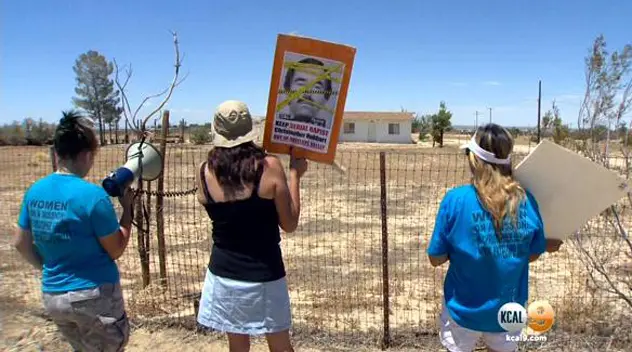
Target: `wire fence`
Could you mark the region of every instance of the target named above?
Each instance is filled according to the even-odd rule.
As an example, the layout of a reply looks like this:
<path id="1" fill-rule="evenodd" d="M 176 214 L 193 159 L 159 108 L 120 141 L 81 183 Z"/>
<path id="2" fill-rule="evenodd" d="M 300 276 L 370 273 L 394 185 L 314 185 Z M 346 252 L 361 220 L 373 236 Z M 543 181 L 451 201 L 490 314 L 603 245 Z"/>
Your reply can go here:
<path id="1" fill-rule="evenodd" d="M 301 339 L 328 341 L 337 345 L 426 346 L 437 342 L 437 321 L 443 298 L 443 281 L 448 265 L 432 269 L 425 254 L 440 200 L 448 188 L 468 182 L 469 170 L 465 159 L 461 153 L 443 151 L 439 148 L 406 150 L 339 150 L 337 160 L 344 172 L 327 165 L 312 163 L 301 181 L 302 214 L 297 232 L 283 235 L 282 244 L 293 313 L 293 334 Z M 129 316 L 136 322 L 195 326 L 195 315 L 209 257 L 211 242 L 211 223 L 193 192 L 198 165 L 206 158 L 209 147 L 198 147 L 182 144 L 169 146 L 166 152 L 164 213 L 165 253 L 161 261 L 158 249 L 155 197 L 156 181 L 145 185 L 149 193 L 150 240 L 147 244 L 149 260 L 149 283 L 143 282 L 137 237 L 134 233 L 125 254 L 118 261 Z M 556 311 L 555 333 L 561 350 L 569 340 L 579 335 L 607 343 L 612 336 L 611 324 L 598 324 L 594 322 L 614 322 L 614 317 L 629 312 L 612 294 L 594 288 L 576 250 L 568 243 L 557 253 L 546 256 L 530 266 L 530 300 L 547 299 Z M 0 147 L 1 208 L 4 215 L 2 225 L 5 234 L 13 234 L 22 196 L 29 185 L 52 171 L 48 148 L 36 147 Z M 40 306 L 40 286 L 38 272 L 29 268 L 10 247 L 8 235 L 0 240 L 2 284 L 12 287 L 6 300 L 32 308 Z M 601 215 L 585 226 L 581 232 L 612 253 L 620 246 L 612 223 Z M 104 176 L 122 162 L 124 148 L 120 146 L 101 147 L 88 180 L 99 184 Z M 614 255 L 613 269 L 622 268 L 627 259 L 620 249 Z M 632 224 L 632 218 L 624 213 L 623 224 L 627 231 Z M 613 158 L 612 165 L 623 164 Z M 289 160 L 280 156 L 287 166 Z"/>

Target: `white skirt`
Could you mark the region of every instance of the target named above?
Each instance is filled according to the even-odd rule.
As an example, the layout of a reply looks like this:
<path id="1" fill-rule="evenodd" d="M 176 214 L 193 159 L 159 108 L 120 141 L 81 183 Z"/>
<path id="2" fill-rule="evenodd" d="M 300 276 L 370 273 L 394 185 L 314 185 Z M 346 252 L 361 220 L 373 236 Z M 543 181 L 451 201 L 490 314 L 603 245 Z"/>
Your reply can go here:
<path id="1" fill-rule="evenodd" d="M 198 323 L 210 329 L 228 333 L 252 335 L 260 335 L 289 330 L 291 326 L 291 313 L 288 287 L 285 277 L 274 281 L 261 283 L 240 281 L 216 276 L 207 269 L 205 281 L 202 292 L 197 319 Z"/>

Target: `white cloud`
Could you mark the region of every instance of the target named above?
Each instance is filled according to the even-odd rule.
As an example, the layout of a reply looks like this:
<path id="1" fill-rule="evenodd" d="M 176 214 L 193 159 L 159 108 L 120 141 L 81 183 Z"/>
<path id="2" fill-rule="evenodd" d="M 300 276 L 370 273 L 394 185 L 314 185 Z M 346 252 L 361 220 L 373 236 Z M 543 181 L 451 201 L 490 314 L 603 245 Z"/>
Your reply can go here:
<path id="1" fill-rule="evenodd" d="M 501 84 L 500 82 L 496 81 L 486 81 L 482 82 L 483 85 L 490 86 L 500 86 Z"/>
<path id="2" fill-rule="evenodd" d="M 559 103 L 578 103 L 580 102 L 581 96 L 577 94 L 563 94 L 555 97 L 555 101 Z"/>

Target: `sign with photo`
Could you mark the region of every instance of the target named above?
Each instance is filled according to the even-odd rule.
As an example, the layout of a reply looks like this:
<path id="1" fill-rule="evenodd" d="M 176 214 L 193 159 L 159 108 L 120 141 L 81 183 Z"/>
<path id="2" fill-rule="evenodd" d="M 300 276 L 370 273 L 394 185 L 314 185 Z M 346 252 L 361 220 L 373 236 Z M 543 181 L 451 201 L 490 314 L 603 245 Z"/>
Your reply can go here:
<path id="1" fill-rule="evenodd" d="M 275 54 L 263 143 L 264 148 L 271 153 L 289 154 L 290 150 L 295 156 L 332 164 L 334 160 L 354 58 L 356 50 L 352 47 L 304 37 L 285 35 L 279 35 Z"/>

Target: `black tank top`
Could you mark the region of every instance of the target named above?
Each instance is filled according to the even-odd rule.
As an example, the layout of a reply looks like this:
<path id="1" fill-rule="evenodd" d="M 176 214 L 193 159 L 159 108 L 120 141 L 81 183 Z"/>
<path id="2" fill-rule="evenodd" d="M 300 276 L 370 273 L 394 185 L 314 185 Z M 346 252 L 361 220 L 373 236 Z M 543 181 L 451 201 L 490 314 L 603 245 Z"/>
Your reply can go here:
<path id="1" fill-rule="evenodd" d="M 278 280 L 286 275 L 280 245 L 280 239 L 279 220 L 274 200 L 261 198 L 258 194 L 261 177 L 263 173 L 262 168 L 258 172 L 251 196 L 246 199 L 222 202 L 215 202 L 210 195 L 206 181 L 205 172 L 207 162 L 202 165 L 200 172 L 204 193 L 207 203 L 204 207 L 212 222 L 212 235 L 213 243 L 208 267 L 211 273 L 221 277 L 248 282 L 264 282 Z"/>

